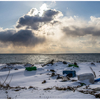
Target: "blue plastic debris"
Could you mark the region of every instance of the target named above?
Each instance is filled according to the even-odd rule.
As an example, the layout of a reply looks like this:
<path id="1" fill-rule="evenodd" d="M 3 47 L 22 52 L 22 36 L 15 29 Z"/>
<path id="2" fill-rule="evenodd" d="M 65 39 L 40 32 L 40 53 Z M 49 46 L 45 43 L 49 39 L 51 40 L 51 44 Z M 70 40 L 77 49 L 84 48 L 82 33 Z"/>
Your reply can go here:
<path id="1" fill-rule="evenodd" d="M 93 81 L 97 82 L 100 81 L 100 78 L 99 78 Z"/>
<path id="2" fill-rule="evenodd" d="M 65 70 L 64 69 L 63 74 L 65 74 L 70 77 L 76 77 L 76 71 L 74 70 Z"/>

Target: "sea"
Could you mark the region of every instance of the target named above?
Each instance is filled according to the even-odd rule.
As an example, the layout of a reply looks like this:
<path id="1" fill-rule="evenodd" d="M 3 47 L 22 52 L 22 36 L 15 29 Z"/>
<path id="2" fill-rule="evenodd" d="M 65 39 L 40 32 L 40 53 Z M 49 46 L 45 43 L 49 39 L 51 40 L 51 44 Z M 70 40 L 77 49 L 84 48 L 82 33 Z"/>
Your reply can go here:
<path id="1" fill-rule="evenodd" d="M 53 58 L 54 60 L 55 61 L 60 61 L 73 62 L 71 63 L 76 62 L 96 62 L 100 61 L 100 53 L 76 53 L 78 54 L 74 53 L 70 53 L 72 54 L 0 54 L 0 64 L 11 63 L 16 63 L 14 62 L 19 63 L 26 63 L 37 64 L 41 64 L 51 61 Z"/>

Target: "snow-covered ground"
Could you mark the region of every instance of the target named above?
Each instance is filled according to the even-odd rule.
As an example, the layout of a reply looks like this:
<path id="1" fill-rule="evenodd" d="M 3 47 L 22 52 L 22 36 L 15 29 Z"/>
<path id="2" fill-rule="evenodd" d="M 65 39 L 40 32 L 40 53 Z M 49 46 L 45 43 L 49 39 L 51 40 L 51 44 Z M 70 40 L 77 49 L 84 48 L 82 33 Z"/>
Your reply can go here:
<path id="1" fill-rule="evenodd" d="M 49 64 L 43 67 L 42 68 L 41 64 L 36 64 L 34 65 L 38 68 L 37 69 L 36 71 L 26 71 L 25 68 L 24 64 L 16 64 L 12 65 L 0 64 L 0 84 L 5 84 L 4 85 L 9 84 L 10 86 L 10 87 L 6 89 L 1 87 L 0 90 L 0 98 L 3 99 L 9 98 L 16 99 L 27 99 L 25 98 L 32 99 L 36 99 L 34 98 L 42 99 L 40 98 L 49 99 L 70 99 L 96 99 L 96 94 L 100 93 L 100 88 L 99 90 L 100 85 L 100 82 L 95 82 L 94 84 L 88 83 L 85 84 L 87 85 L 81 86 L 80 82 L 77 77 L 77 76 L 73 78 L 70 78 L 70 80 L 63 82 L 62 83 L 62 79 L 57 79 L 57 74 L 60 74 L 60 76 L 63 76 L 63 70 L 74 70 L 76 71 L 76 75 L 79 75 L 85 73 L 92 73 L 91 68 L 90 70 L 90 66 L 96 74 L 96 79 L 100 77 L 100 63 L 93 63 L 96 65 L 92 65 L 91 62 L 84 62 L 78 63 L 79 68 L 73 67 L 68 67 L 68 63 L 69 65 L 68 61 L 67 64 L 63 64 L 63 62 L 55 62 L 53 65 Z M 52 73 L 51 69 L 55 71 L 55 76 L 51 76 Z M 67 89 L 63 90 L 65 89 L 60 90 L 59 88 L 67 88 Z M 46 81 L 47 82 L 42 84 L 42 83 L 45 79 Z M 71 87 L 72 87 L 72 89 L 68 89 L 68 86 Z M 10 70 L 10 74 L 8 68 L 13 68 L 11 69 Z M 22 87 L 26 87 L 24 89 L 20 88 Z M 7 81 L 5 83 L 4 82 L 5 80 Z M 77 81 L 72 81 L 72 80 L 76 80 Z M 94 92 L 94 93 L 91 93 L 91 91 Z M 19 88 L 14 88 L 15 87 L 17 87 Z M 9 88 L 11 87 L 13 87 L 13 88 Z M 95 89 L 95 93 L 94 90 L 93 89 Z M 9 72 L 9 77 L 8 75 Z M 7 78 L 7 80 L 5 79 Z M 96 90 L 97 88 L 98 90 Z"/>

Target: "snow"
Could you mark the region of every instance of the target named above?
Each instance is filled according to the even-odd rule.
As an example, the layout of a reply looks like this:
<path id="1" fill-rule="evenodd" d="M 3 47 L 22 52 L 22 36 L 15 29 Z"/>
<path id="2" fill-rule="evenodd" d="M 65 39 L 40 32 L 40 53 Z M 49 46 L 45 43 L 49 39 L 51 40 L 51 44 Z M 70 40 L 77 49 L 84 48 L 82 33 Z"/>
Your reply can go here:
<path id="1" fill-rule="evenodd" d="M 3 83 L 7 76 L 9 72 L 9 68 L 11 68 L 10 71 L 10 73 L 5 83 L 10 85 L 12 87 L 20 86 L 21 87 L 25 87 L 28 89 L 21 89 L 17 91 L 16 91 L 13 89 L 0 89 L 0 97 L 1 99 L 5 99 L 9 97 L 10 97 L 13 99 L 38 99 L 36 98 L 41 99 L 39 98 L 46 99 L 82 99 L 95 99 L 95 96 L 90 94 L 85 94 L 78 91 L 79 90 L 87 90 L 83 88 L 87 87 L 86 86 L 82 86 L 76 89 L 75 91 L 71 90 L 58 90 L 54 87 L 60 87 L 65 88 L 63 87 L 67 88 L 68 86 L 72 87 L 76 87 L 80 85 L 80 81 L 78 80 L 77 76 L 73 78 L 70 78 L 70 80 L 64 82 L 62 82 L 62 79 L 57 79 L 57 75 L 52 77 L 51 78 L 52 71 L 49 70 L 51 69 L 55 71 L 54 73 L 56 74 L 60 74 L 60 76 L 64 76 L 62 72 L 64 71 L 62 70 L 74 70 L 76 71 L 76 75 L 78 75 L 86 73 L 92 73 L 90 67 L 93 69 L 96 74 L 96 78 L 99 78 L 100 72 L 99 72 L 100 67 L 100 63 L 95 63 L 95 65 L 91 65 L 91 62 L 84 62 L 78 63 L 79 68 L 73 67 L 68 67 L 69 61 L 67 64 L 63 64 L 63 62 L 55 62 L 53 65 L 49 64 L 43 67 L 42 68 L 41 64 L 35 64 L 34 66 L 38 67 L 36 71 L 26 71 L 25 68 L 26 66 L 23 64 L 19 64 L 9 65 L 9 66 L 5 64 L 0 64 L 0 83 Z M 95 82 L 94 84 L 88 83 L 90 82 L 85 82 L 86 80 L 85 81 L 83 81 L 87 84 L 85 85 L 89 85 L 89 88 L 93 88 L 92 89 L 100 87 L 100 82 Z M 33 88 L 29 89 L 29 86 L 31 86 L 35 87 L 35 89 Z M 43 90 L 47 88 L 53 88 L 50 90 Z M 46 81 L 46 83 L 42 84 L 42 83 L 45 79 Z M 70 81 L 73 80 L 73 79 L 78 81 Z M 29 64 L 30 67 L 32 65 L 30 64 Z M 17 68 L 17 70 L 14 69 Z M 28 66 L 28 64 L 26 65 Z"/>

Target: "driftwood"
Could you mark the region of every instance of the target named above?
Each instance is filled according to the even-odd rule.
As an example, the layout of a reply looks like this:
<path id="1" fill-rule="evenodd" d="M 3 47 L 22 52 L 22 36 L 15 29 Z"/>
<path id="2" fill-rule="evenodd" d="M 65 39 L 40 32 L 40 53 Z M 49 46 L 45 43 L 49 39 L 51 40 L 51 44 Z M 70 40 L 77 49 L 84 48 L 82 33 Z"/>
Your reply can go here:
<path id="1" fill-rule="evenodd" d="M 49 64 L 52 64 L 53 66 L 54 59 L 49 62 L 41 66 L 43 67 Z"/>
<path id="2" fill-rule="evenodd" d="M 10 73 L 10 69 L 9 68 L 9 72 L 7 76 L 2 85 L 4 85 Z"/>
<path id="3" fill-rule="evenodd" d="M 96 79 L 96 75 L 92 68 L 90 66 L 90 68 L 92 71 Z"/>

